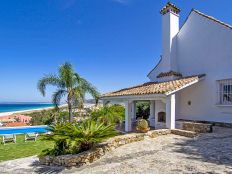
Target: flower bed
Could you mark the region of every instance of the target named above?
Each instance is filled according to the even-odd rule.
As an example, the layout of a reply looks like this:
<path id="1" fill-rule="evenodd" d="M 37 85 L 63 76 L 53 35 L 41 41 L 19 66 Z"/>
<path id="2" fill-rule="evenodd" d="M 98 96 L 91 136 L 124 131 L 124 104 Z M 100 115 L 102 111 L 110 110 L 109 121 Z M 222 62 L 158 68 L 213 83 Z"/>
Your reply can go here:
<path id="1" fill-rule="evenodd" d="M 92 149 L 78 154 L 72 155 L 51 156 L 47 156 L 41 157 L 39 158 L 40 162 L 40 164 L 45 165 L 56 165 L 68 167 L 73 167 L 71 166 L 79 167 L 83 165 L 91 163 L 102 157 L 105 153 L 123 145 L 128 144 L 130 143 L 144 140 L 144 136 L 148 136 L 152 138 L 173 133 L 174 134 L 190 137 L 192 137 L 196 136 L 196 133 L 194 132 L 179 130 L 159 129 L 161 130 L 153 130 L 146 133 L 134 133 L 123 135 L 116 136 L 105 141 L 99 144 Z"/>

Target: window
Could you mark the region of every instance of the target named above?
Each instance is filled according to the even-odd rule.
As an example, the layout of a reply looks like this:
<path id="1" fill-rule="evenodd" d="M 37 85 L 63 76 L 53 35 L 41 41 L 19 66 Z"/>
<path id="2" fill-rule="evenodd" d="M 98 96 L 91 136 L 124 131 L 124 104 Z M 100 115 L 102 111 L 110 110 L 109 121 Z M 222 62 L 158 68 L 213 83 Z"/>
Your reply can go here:
<path id="1" fill-rule="evenodd" d="M 159 112 L 158 115 L 158 122 L 164 122 L 165 124 L 166 120 L 166 113 L 164 112 Z"/>
<path id="2" fill-rule="evenodd" d="M 232 79 L 228 79 L 226 80 L 219 80 L 218 83 L 218 104 L 225 105 L 232 105 Z"/>

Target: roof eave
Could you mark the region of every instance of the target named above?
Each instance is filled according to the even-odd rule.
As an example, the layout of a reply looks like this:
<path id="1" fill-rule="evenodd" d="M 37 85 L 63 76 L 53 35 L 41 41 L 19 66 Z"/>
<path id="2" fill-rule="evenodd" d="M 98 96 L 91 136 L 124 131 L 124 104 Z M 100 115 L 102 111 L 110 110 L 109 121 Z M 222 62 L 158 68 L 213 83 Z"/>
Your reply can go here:
<path id="1" fill-rule="evenodd" d="M 193 81 L 192 82 L 185 85 L 180 88 L 170 92 L 165 93 L 166 96 L 169 96 L 178 92 L 181 90 L 191 86 L 197 83 L 205 78 L 205 74 L 202 75 L 197 79 Z"/>
<path id="2" fill-rule="evenodd" d="M 128 100 L 132 99 L 141 100 L 145 100 L 145 99 L 147 100 L 157 98 L 155 99 L 159 98 L 163 98 L 167 96 L 164 94 L 141 94 L 139 95 L 131 95 L 115 96 L 111 96 L 101 97 L 101 100 L 113 100 L 117 99 L 124 100 L 122 99 Z"/>

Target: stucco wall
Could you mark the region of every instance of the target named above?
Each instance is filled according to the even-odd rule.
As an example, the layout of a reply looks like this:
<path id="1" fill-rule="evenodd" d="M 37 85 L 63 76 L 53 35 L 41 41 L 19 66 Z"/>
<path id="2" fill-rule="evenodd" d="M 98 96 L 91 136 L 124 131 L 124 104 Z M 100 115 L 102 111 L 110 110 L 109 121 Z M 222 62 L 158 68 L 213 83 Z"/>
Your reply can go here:
<path id="1" fill-rule="evenodd" d="M 217 87 L 216 80 L 232 78 L 232 30 L 221 25 L 200 15 L 195 12 L 192 12 L 187 21 L 183 26 L 177 36 L 177 60 L 179 72 L 186 76 L 187 75 L 191 75 L 205 73 L 206 75 L 205 79 L 197 84 L 185 89 L 180 92 L 178 102 L 180 103 L 178 107 L 177 118 L 188 119 L 205 120 L 209 121 L 232 122 L 232 107 L 226 106 L 216 106 L 217 100 Z M 190 100 L 191 105 L 187 104 Z"/>

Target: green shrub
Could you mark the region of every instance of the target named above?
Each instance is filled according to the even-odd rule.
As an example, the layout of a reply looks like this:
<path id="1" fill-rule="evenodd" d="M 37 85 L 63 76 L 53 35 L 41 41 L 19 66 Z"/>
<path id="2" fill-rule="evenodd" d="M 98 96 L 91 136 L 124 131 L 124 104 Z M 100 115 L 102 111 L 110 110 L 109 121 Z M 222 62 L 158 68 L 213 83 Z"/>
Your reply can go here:
<path id="1" fill-rule="evenodd" d="M 77 153 L 91 149 L 94 145 L 104 140 L 113 136 L 117 135 L 118 132 L 116 130 L 114 125 L 106 125 L 103 123 L 97 122 L 93 120 L 85 120 L 85 121 L 78 123 L 66 123 L 58 124 L 50 126 L 49 131 L 51 131 L 51 135 L 43 135 L 42 139 L 48 141 L 53 141 L 55 145 L 53 149 L 48 149 L 42 152 L 40 156 L 49 155 L 56 155 L 73 154 Z"/>
<path id="2" fill-rule="evenodd" d="M 123 106 L 119 105 L 113 105 L 111 106 L 106 106 L 99 109 L 91 112 L 90 115 L 93 120 L 104 123 L 105 125 L 110 124 L 116 124 L 122 122 L 125 118 L 125 110 Z"/>
<path id="3" fill-rule="evenodd" d="M 140 131 L 145 132 L 149 130 L 150 129 L 148 125 L 148 123 L 145 119 L 142 119 L 138 120 L 136 129 Z"/>
<path id="4" fill-rule="evenodd" d="M 54 142 L 54 146 L 53 149 L 47 149 L 44 151 L 43 151 L 41 155 L 53 155 L 57 156 L 58 155 L 62 155 L 66 154 L 71 153 L 70 149 L 71 145 L 71 142 L 69 137 L 67 133 L 67 130 L 73 125 L 69 123 L 60 123 L 58 124 L 49 126 L 48 131 L 52 134 L 42 135 L 42 140 L 48 141 L 52 141 Z"/>
<path id="5" fill-rule="evenodd" d="M 150 110 L 150 106 L 149 102 L 137 102 L 136 106 L 137 108 L 136 117 L 139 118 L 139 117 L 144 119 L 148 119 L 149 118 Z"/>
<path id="6" fill-rule="evenodd" d="M 106 125 L 103 123 L 97 122 L 93 120 L 87 120 L 77 125 L 73 125 L 71 129 L 69 129 L 68 135 L 73 142 L 74 140 L 76 149 L 74 149 L 75 152 L 79 151 L 80 152 L 85 151 L 90 149 L 96 144 L 106 139 L 114 136 L 117 135 L 118 132 L 116 131 L 115 126 L 111 124 L 107 125 Z"/>
<path id="7" fill-rule="evenodd" d="M 52 110 L 44 110 L 31 113 L 25 115 L 32 117 L 31 121 L 30 122 L 31 125 L 50 125 L 54 123 L 57 123 L 64 122 L 68 121 L 69 116 L 67 111 L 58 111 L 54 109 L 50 109 Z"/>

